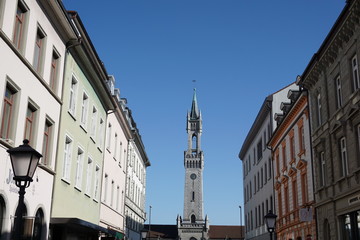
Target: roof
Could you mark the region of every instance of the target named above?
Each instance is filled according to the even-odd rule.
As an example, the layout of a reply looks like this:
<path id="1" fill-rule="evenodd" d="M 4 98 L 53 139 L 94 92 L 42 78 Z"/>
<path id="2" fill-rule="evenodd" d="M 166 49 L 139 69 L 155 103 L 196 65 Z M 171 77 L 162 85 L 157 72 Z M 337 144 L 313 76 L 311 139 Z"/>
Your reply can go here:
<path id="1" fill-rule="evenodd" d="M 152 238 L 156 238 L 160 237 L 161 238 L 165 238 L 176 239 L 178 236 L 177 226 L 175 225 L 159 225 L 157 224 L 153 225 L 153 223 L 150 227 L 150 236 L 147 237 Z M 149 225 L 147 224 L 143 226 L 145 227 L 144 228 L 148 230 L 149 229 Z"/>
<path id="2" fill-rule="evenodd" d="M 195 120 L 199 118 L 199 111 L 197 102 L 196 93 L 196 89 L 194 89 L 193 99 L 192 101 L 192 105 L 190 113 L 190 118 L 191 120 Z"/>
<path id="3" fill-rule="evenodd" d="M 209 238 L 212 239 L 230 239 L 228 238 L 236 239 L 240 239 L 244 238 L 244 226 L 238 226 L 214 225 L 210 225 L 209 234 Z"/>

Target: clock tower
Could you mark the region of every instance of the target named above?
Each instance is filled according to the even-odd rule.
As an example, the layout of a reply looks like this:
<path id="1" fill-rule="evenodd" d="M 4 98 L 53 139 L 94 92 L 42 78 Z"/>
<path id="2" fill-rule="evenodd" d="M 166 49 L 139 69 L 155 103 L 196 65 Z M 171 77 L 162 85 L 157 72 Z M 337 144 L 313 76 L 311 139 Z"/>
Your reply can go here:
<path id="1" fill-rule="evenodd" d="M 201 113 L 198 107 L 196 95 L 196 90 L 194 89 L 191 111 L 187 115 L 187 126 L 186 128 L 188 137 L 187 140 L 187 149 L 184 153 L 185 182 L 184 191 L 184 203 L 183 218 L 178 217 L 177 222 L 178 231 L 180 239 L 191 240 L 195 240 L 208 239 L 208 225 L 207 216 L 204 220 L 203 209 L 203 179 L 204 157 L 201 147 L 202 121 Z"/>

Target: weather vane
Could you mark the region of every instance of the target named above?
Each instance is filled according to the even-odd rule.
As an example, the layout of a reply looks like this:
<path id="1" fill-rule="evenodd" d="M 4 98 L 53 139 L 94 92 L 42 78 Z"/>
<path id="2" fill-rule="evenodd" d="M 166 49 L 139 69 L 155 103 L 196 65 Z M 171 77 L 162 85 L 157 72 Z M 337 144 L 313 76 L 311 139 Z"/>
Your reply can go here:
<path id="1" fill-rule="evenodd" d="M 194 88 L 195 90 L 196 88 L 196 80 L 192 80 Z"/>

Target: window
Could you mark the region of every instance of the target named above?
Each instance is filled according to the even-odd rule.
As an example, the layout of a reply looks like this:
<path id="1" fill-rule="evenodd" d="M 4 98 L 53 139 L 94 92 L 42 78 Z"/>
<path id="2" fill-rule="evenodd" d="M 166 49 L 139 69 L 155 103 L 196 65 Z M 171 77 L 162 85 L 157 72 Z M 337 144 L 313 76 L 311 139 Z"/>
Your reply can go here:
<path id="1" fill-rule="evenodd" d="M 1 138 L 6 139 L 10 139 L 14 140 L 14 131 L 16 126 L 15 122 L 15 117 L 17 105 L 16 106 L 17 101 L 18 91 L 13 86 L 8 83 L 7 82 L 4 97 L 2 116 L 1 133 Z"/>
<path id="2" fill-rule="evenodd" d="M 105 204 L 107 200 L 108 184 L 108 174 L 105 174 L 104 181 L 104 195 L 103 197 Z"/>
<path id="3" fill-rule="evenodd" d="M 121 187 L 117 186 L 116 191 L 116 209 L 118 212 L 119 208 L 119 204 L 120 192 L 120 188 Z"/>
<path id="4" fill-rule="evenodd" d="M 279 153 L 277 150 L 275 154 L 276 168 L 276 172 L 277 176 L 280 176 L 280 164 Z"/>
<path id="5" fill-rule="evenodd" d="M 341 172 L 342 176 L 344 176 L 348 175 L 348 163 L 347 156 L 346 141 L 345 137 L 342 137 L 340 140 L 340 150 L 341 168 Z"/>
<path id="6" fill-rule="evenodd" d="M 69 182 L 70 180 L 71 163 L 72 153 L 72 140 L 70 137 L 66 136 L 65 139 L 64 155 L 63 170 L 63 179 Z"/>
<path id="7" fill-rule="evenodd" d="M 271 165 L 272 167 L 271 161 L 272 161 L 270 157 L 268 160 L 268 173 L 269 179 L 271 179 L 272 173 L 272 168 Z"/>
<path id="8" fill-rule="evenodd" d="M 121 140 L 120 142 L 119 157 L 119 166 L 123 165 L 122 164 L 122 158 L 123 154 L 122 156 L 123 146 Z"/>
<path id="9" fill-rule="evenodd" d="M 322 106 L 321 103 L 321 96 L 319 92 L 317 95 L 317 114 L 318 126 L 320 126 L 322 122 L 321 113 Z"/>
<path id="10" fill-rule="evenodd" d="M 92 165 L 93 161 L 89 156 L 87 163 L 86 176 L 86 184 L 85 193 L 88 195 L 90 195 L 91 186 L 92 178 L 92 170 L 93 172 L 92 167 L 93 169 Z"/>
<path id="11" fill-rule="evenodd" d="M 264 183 L 264 177 L 263 168 L 261 168 L 261 189 L 263 187 Z"/>
<path id="12" fill-rule="evenodd" d="M 265 163 L 264 170 L 264 175 L 265 173 L 264 179 L 266 185 L 268 178 L 268 176 L 267 171 L 268 173 L 267 163 Z"/>
<path id="13" fill-rule="evenodd" d="M 75 114 L 76 106 L 77 90 L 78 82 L 74 76 L 72 76 L 71 84 L 70 89 L 69 109 L 69 112 L 74 116 Z"/>
<path id="14" fill-rule="evenodd" d="M 257 157 L 258 157 L 257 161 L 259 162 L 261 160 L 262 156 L 262 149 L 263 151 L 262 144 L 262 140 L 261 138 L 257 144 Z"/>
<path id="15" fill-rule="evenodd" d="M 42 28 L 38 27 L 36 35 L 35 44 L 34 54 L 33 65 L 34 69 L 40 74 L 41 74 L 43 62 L 45 45 L 45 33 L 40 29 Z"/>
<path id="16" fill-rule="evenodd" d="M 286 154 L 286 147 L 285 142 L 283 142 L 282 147 L 282 163 L 283 167 L 282 165 L 282 170 L 285 170 L 287 165 Z"/>
<path id="17" fill-rule="evenodd" d="M 319 176 L 320 180 L 319 178 L 320 187 L 325 186 L 325 173 L 326 169 L 325 166 L 326 168 L 325 161 L 325 156 L 324 152 L 322 152 L 320 153 L 319 164 L 319 174 L 320 172 Z"/>
<path id="18" fill-rule="evenodd" d="M 88 96 L 84 91 L 82 99 L 81 112 L 81 123 L 82 127 L 86 129 L 87 120 L 88 116 L 88 104 L 89 100 Z"/>
<path id="19" fill-rule="evenodd" d="M 301 184 L 302 200 L 302 205 L 306 204 L 308 201 L 308 189 L 307 178 L 307 174 L 305 170 L 302 174 L 301 172 Z"/>
<path id="20" fill-rule="evenodd" d="M 113 156 L 115 160 L 117 159 L 117 155 L 118 141 L 118 137 L 117 133 L 115 133 L 114 146 L 115 144 L 114 149 L 114 155 Z"/>
<path id="21" fill-rule="evenodd" d="M 109 122 L 108 126 L 107 137 L 107 150 L 109 150 L 110 152 L 111 142 L 112 127 L 112 126 Z"/>
<path id="22" fill-rule="evenodd" d="M 294 179 L 292 181 L 292 192 L 293 206 L 293 210 L 297 209 L 298 202 L 297 189 L 297 180 L 295 176 Z"/>
<path id="23" fill-rule="evenodd" d="M 36 125 L 37 109 L 33 104 L 29 103 L 28 104 L 25 121 L 24 139 L 28 139 L 30 143 L 32 143 L 34 146 L 34 138 L 35 138 L 34 134 Z"/>
<path id="24" fill-rule="evenodd" d="M 93 106 L 92 110 L 91 119 L 91 123 L 90 136 L 91 136 L 93 140 L 95 140 L 96 134 L 97 117 L 97 110 L 95 106 Z"/>
<path id="25" fill-rule="evenodd" d="M 354 91 L 358 89 L 359 89 L 360 85 L 359 78 L 358 66 L 357 55 L 355 54 L 351 60 L 352 72 L 353 81 Z"/>
<path id="26" fill-rule="evenodd" d="M 104 134 L 104 122 L 102 118 L 100 116 L 99 125 L 99 147 L 101 150 L 103 146 Z"/>
<path id="27" fill-rule="evenodd" d="M 60 56 L 56 50 L 54 48 L 53 50 L 51 62 L 50 76 L 49 83 L 50 88 L 55 92 L 57 89 L 59 69 Z"/>
<path id="28" fill-rule="evenodd" d="M 113 206 L 114 196 L 114 185 L 115 185 L 113 180 L 112 179 L 111 186 L 111 193 L 110 206 Z"/>
<path id="29" fill-rule="evenodd" d="M 35 217 L 33 229 L 33 240 L 41 240 L 43 235 L 45 235 L 45 231 L 44 226 L 45 224 L 43 210 L 42 212 L 41 208 L 37 210 Z"/>
<path id="30" fill-rule="evenodd" d="M 304 132 L 303 119 L 301 118 L 298 122 L 298 133 L 299 139 L 298 137 L 299 145 L 299 156 L 305 152 L 305 137 Z"/>
<path id="31" fill-rule="evenodd" d="M 279 190 L 278 195 L 278 206 L 279 210 L 278 208 L 279 212 L 279 217 L 282 217 L 283 213 L 282 215 L 282 205 L 283 207 L 282 201 L 281 190 Z"/>
<path id="32" fill-rule="evenodd" d="M 290 150 L 291 162 L 295 162 L 295 145 L 294 136 L 293 133 L 290 137 Z"/>
<path id="33" fill-rule="evenodd" d="M 96 164 L 95 171 L 95 176 L 94 191 L 94 200 L 96 200 L 97 202 L 98 198 L 100 189 L 99 190 L 100 174 L 100 167 L 97 165 Z"/>
<path id="34" fill-rule="evenodd" d="M 13 37 L 13 42 L 16 48 L 22 51 L 24 46 L 25 40 L 25 31 L 29 9 L 28 9 L 23 1 L 19 0 L 18 3 L 16 13 L 14 28 Z"/>
<path id="35" fill-rule="evenodd" d="M 43 157 L 41 159 L 42 164 L 47 165 L 51 165 L 51 154 L 52 140 L 53 122 L 47 118 L 45 121 L 45 125 L 44 129 L 43 138 L 42 153 Z"/>
<path id="36" fill-rule="evenodd" d="M 263 148 L 265 151 L 266 147 L 266 130 L 265 128 L 263 135 L 263 139 L 264 143 Z"/>
<path id="37" fill-rule="evenodd" d="M 341 108 L 342 106 L 342 89 L 341 84 L 340 75 L 338 75 L 335 80 L 336 92 L 336 98 L 337 108 Z"/>
<path id="38" fill-rule="evenodd" d="M 82 177 L 83 168 L 84 156 L 84 151 L 80 148 L 78 148 L 77 156 L 76 169 L 75 183 L 75 187 L 80 190 L 81 189 Z"/>

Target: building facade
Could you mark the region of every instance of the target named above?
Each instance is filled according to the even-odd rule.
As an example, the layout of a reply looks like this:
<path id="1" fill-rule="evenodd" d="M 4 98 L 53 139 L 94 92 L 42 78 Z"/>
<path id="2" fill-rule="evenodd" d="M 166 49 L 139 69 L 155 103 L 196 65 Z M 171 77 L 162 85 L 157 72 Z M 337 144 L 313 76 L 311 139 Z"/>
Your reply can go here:
<path id="1" fill-rule="evenodd" d="M 185 182 L 184 189 L 184 204 L 183 217 L 177 217 L 177 225 L 179 237 L 181 239 L 190 240 L 208 239 L 209 226 L 207 217 L 204 218 L 203 209 L 203 181 L 204 155 L 201 146 L 202 124 L 202 119 L 200 109 L 199 111 L 195 89 L 194 91 L 191 110 L 187 115 L 187 127 L 186 127 L 188 138 L 187 142 L 188 148 L 184 153 Z"/>
<path id="2" fill-rule="evenodd" d="M 318 239 L 360 239 L 360 188 L 360 170 L 360 116 L 359 112 L 360 94 L 359 61 L 360 48 L 358 41 L 360 34 L 359 26 L 360 0 L 352 0 L 347 2 L 335 24 L 315 55 L 311 60 L 298 81 L 300 85 L 309 91 L 311 133 L 314 161 L 316 215 L 318 235 Z"/>
<path id="3" fill-rule="evenodd" d="M 146 168 L 150 166 L 150 162 L 145 151 L 145 148 L 135 122 L 131 114 L 131 110 L 127 108 L 126 109 L 127 118 L 130 125 L 132 136 L 129 142 L 127 152 L 126 175 L 125 209 L 126 225 L 126 237 L 131 240 L 136 240 L 141 238 L 141 232 L 146 219 L 145 205 L 146 185 Z"/>
<path id="4" fill-rule="evenodd" d="M 30 224 L 30 228 L 26 235 L 38 239 L 47 239 L 51 210 L 53 182 L 55 172 L 57 143 L 60 118 L 63 71 L 65 57 L 66 43 L 75 36 L 62 5 L 60 1 L 52 1 L 0 0 L 0 91 L 2 95 L 0 115 L 1 124 L 0 133 L 0 239 L 10 239 L 11 231 L 19 196 L 18 189 L 14 184 L 12 168 L 7 150 L 22 144 L 23 139 L 29 139 L 31 146 L 43 155 L 38 167 L 34 175 L 34 180 L 26 190 L 25 201 L 26 210 L 24 211 L 26 224 Z"/>
<path id="5" fill-rule="evenodd" d="M 107 118 L 107 111 L 116 109 L 116 105 L 105 82 L 108 78 L 106 71 L 95 50 L 77 12 L 69 12 L 70 21 L 76 31 L 77 37 L 67 47 L 62 100 L 62 105 L 58 143 L 57 159 L 51 217 L 51 234 L 53 239 L 94 239 L 100 236 L 106 236 L 110 234 L 108 230 L 99 226 L 100 215 L 101 192 L 104 154 L 106 150 L 105 141 L 105 134 Z"/>
<path id="6" fill-rule="evenodd" d="M 104 151 L 104 163 L 102 177 L 102 193 L 100 211 L 100 226 L 108 229 L 112 229 L 118 232 L 117 237 L 122 238 L 125 234 L 125 207 L 126 175 L 126 167 L 127 147 L 132 135 L 128 121 L 124 111 L 123 101 L 120 98 L 120 90 L 115 88 L 115 78 L 110 75 L 108 82 L 109 90 L 117 104 L 117 108 L 113 111 L 109 111 L 106 123 L 107 128 L 105 140 L 106 151 Z"/>
<path id="7" fill-rule="evenodd" d="M 276 114 L 275 119 L 277 123 L 277 127 L 268 144 L 272 152 L 272 156 L 274 175 L 275 199 L 275 206 L 277 215 L 276 228 L 277 239 L 281 240 L 294 239 L 316 239 L 316 229 L 314 205 L 313 176 L 313 165 L 310 138 L 310 130 L 308 104 L 307 91 L 299 91 L 289 90 L 288 95 L 289 101 L 281 103 L 281 107 L 282 113 Z"/>
<path id="8" fill-rule="evenodd" d="M 271 157 L 271 152 L 267 147 L 267 143 L 271 137 L 273 132 L 277 125 L 274 119 L 275 114 L 281 112 L 280 105 L 282 101 L 286 100 L 286 95 L 289 90 L 296 88 L 295 84 L 292 84 L 270 95 L 265 99 L 253 124 L 247 135 L 239 153 L 239 157 L 243 164 L 244 199 L 245 235 L 245 239 L 268 239 L 268 232 L 265 225 L 264 217 L 270 209 L 274 211 L 275 198 L 274 194 L 273 173 L 273 169 Z"/>

